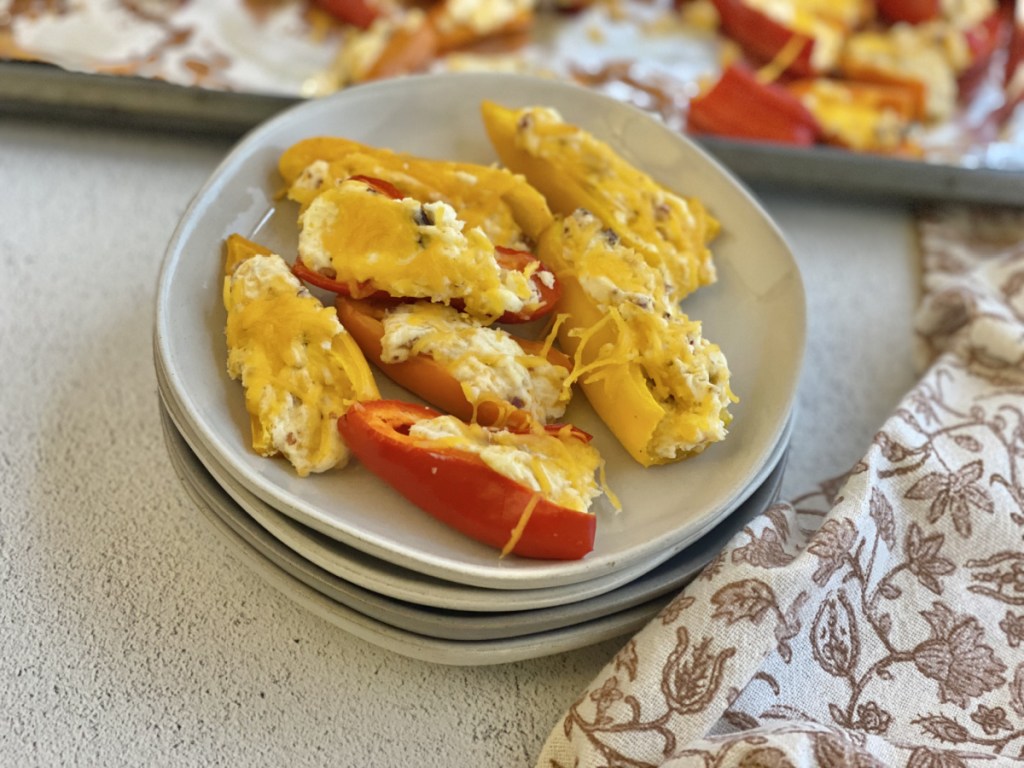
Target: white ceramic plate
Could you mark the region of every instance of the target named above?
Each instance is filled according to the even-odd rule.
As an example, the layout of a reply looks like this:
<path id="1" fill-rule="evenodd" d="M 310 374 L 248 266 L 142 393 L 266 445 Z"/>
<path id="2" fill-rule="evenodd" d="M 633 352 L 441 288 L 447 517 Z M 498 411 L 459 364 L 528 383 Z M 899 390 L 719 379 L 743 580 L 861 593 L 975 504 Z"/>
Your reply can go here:
<path id="1" fill-rule="evenodd" d="M 450 583 L 407 571 L 375 559 L 297 524 L 238 487 L 228 490 L 218 469 L 196 454 L 167 409 L 162 409 L 168 450 L 216 514 L 255 549 L 290 574 L 334 600 L 393 625 L 431 636 L 481 639 L 533 632 L 564 626 L 629 608 L 681 588 L 720 551 L 739 530 L 776 500 L 785 465 L 785 445 L 774 460 L 771 476 L 732 514 L 699 541 L 661 565 L 624 582 L 583 583 L 540 590 L 488 590 Z"/>
<path id="2" fill-rule="evenodd" d="M 341 542 L 404 567 L 461 583 L 516 589 L 572 584 L 605 575 L 691 543 L 740 504 L 768 475 L 767 463 L 780 438 L 794 400 L 805 339 L 804 295 L 800 275 L 784 239 L 758 203 L 723 169 L 689 141 L 638 110 L 585 89 L 551 81 L 500 74 L 453 74 L 404 78 L 350 89 L 287 111 L 250 133 L 226 158 L 189 206 L 169 245 L 159 283 L 155 328 L 155 352 L 166 374 L 168 400 L 174 402 L 198 438 L 240 483 L 284 514 Z M 644 470 L 629 458 L 580 396 L 571 407 L 567 417 L 591 433 L 607 461 L 609 481 L 625 507 L 616 515 L 607 503 L 597 503 L 598 533 L 594 551 L 579 562 L 545 562 L 516 558 L 496 559 L 492 550 L 467 539 L 419 511 L 359 466 L 301 480 L 284 461 L 262 459 L 251 451 L 241 388 L 226 376 L 220 282 L 222 239 L 239 231 L 290 257 L 297 238 L 294 209 L 275 203 L 277 158 L 290 144 L 310 135 L 337 134 L 374 144 L 430 156 L 484 162 L 495 161 L 477 111 L 485 97 L 510 105 L 542 104 L 558 108 L 567 120 L 585 127 L 663 183 L 681 193 L 698 195 L 724 227 L 714 246 L 720 281 L 687 299 L 684 309 L 704 323 L 705 336 L 718 343 L 729 358 L 739 402 L 729 439 L 688 462 Z"/>

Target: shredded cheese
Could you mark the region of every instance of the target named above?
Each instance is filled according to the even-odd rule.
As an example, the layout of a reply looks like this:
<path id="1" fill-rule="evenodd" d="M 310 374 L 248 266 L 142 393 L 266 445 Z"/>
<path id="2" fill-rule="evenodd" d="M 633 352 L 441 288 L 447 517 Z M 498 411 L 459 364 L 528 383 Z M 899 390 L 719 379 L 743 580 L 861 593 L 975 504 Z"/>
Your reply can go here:
<path id="1" fill-rule="evenodd" d="M 513 551 L 521 538 L 530 519 L 538 504 L 542 499 L 541 495 L 536 493 L 531 496 L 519 518 L 516 525 L 511 531 L 509 539 L 501 550 L 500 558 L 504 558 Z"/>
<path id="2" fill-rule="evenodd" d="M 763 84 L 769 84 L 776 80 L 796 61 L 808 39 L 801 35 L 791 35 L 787 41 L 772 60 L 756 71 L 756 80 Z"/>
<path id="3" fill-rule="evenodd" d="M 603 461 L 595 447 L 566 433 L 551 434 L 538 425 L 536 430 L 521 432 L 498 428 L 488 428 L 462 422 L 452 416 L 440 416 L 433 419 L 420 421 L 409 429 L 409 435 L 428 448 L 451 448 L 476 455 L 492 470 L 537 493 L 557 505 L 583 512 L 587 511 L 593 499 L 601 495 L 602 490 L 595 477 Z"/>

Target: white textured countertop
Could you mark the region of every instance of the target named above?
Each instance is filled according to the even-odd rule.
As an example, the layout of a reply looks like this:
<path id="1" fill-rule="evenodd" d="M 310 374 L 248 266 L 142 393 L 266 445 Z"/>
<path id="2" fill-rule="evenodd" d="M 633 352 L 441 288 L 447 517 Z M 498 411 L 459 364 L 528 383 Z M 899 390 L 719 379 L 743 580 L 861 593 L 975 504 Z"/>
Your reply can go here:
<path id="1" fill-rule="evenodd" d="M 164 247 L 189 200 L 230 146 L 223 141 L 4 119 L 0 126 L 0 371 L 0 750 L 4 765 L 446 765 L 530 766 L 560 715 L 621 644 L 619 640 L 547 658 L 501 666 L 455 668 L 414 661 L 374 647 L 304 611 L 251 574 L 193 506 L 170 466 L 161 435 L 151 349 L 154 292 Z M 911 313 L 918 293 L 916 252 L 908 209 L 890 202 L 868 203 L 759 191 L 791 242 L 806 281 L 810 335 L 784 494 L 796 493 L 850 468 L 898 398 L 913 382 Z"/>

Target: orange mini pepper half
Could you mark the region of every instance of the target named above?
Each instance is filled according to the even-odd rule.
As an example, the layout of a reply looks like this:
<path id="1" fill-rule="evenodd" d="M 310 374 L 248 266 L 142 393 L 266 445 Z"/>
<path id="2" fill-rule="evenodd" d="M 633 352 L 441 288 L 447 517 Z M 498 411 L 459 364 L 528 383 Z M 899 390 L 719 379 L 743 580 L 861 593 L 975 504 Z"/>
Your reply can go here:
<path id="1" fill-rule="evenodd" d="M 516 407 L 509 403 L 486 401 L 475 405 L 468 401 L 461 384 L 443 365 L 426 355 L 414 355 L 400 362 L 389 363 L 382 360 L 383 318 L 386 306 L 376 302 L 358 301 L 339 296 L 336 303 L 339 318 L 365 355 L 392 381 L 434 406 L 463 420 L 489 425 L 517 420 Z M 573 365 L 572 360 L 562 352 L 541 342 L 513 337 L 527 355 L 544 355 L 551 364 L 560 366 L 571 372 Z"/>
<path id="2" fill-rule="evenodd" d="M 901 154 L 915 156 L 921 151 L 908 138 L 909 128 L 917 109 L 917 93 L 910 87 L 895 83 L 877 83 L 821 78 L 793 81 L 785 87 L 800 99 L 815 116 L 822 128 L 825 142 L 859 151 Z"/>

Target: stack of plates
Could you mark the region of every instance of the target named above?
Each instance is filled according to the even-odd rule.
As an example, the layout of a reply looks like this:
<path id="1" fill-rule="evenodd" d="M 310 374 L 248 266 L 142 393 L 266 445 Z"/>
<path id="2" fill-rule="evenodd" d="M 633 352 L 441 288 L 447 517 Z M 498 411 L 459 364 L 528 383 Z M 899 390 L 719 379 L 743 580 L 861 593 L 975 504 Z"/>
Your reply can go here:
<path id="1" fill-rule="evenodd" d="M 352 89 L 290 110 L 253 131 L 226 158 L 189 207 L 170 244 L 160 278 L 155 329 L 155 365 L 169 453 L 187 491 L 217 529 L 260 575 L 303 606 L 366 640 L 412 657 L 450 664 L 499 663 L 555 653 L 633 632 L 657 613 L 743 526 L 775 500 L 784 464 L 805 337 L 803 285 L 787 245 L 762 209 L 737 182 L 692 143 L 639 111 L 590 91 L 551 81 L 496 74 L 461 74 L 405 78 Z M 221 290 L 224 237 L 237 231 L 288 257 L 296 251 L 296 209 L 279 199 L 276 160 L 285 148 L 307 136 L 331 134 L 432 157 L 494 162 L 477 110 L 484 98 L 514 105 L 540 104 L 557 108 L 568 121 L 585 127 L 669 188 L 700 197 L 723 226 L 714 246 L 720 281 L 688 299 L 685 308 L 728 355 L 739 402 L 729 438 L 692 460 L 645 470 L 629 457 L 579 395 L 565 418 L 591 433 L 607 464 L 608 482 L 623 504 L 618 513 L 601 499 L 594 505 L 599 530 L 593 552 L 578 562 L 552 562 L 506 557 L 449 529 L 412 506 L 356 463 L 338 471 L 299 479 L 286 461 L 258 457 L 251 449 L 241 386 L 227 377 Z M 410 398 L 379 376 L 383 396 Z"/>

